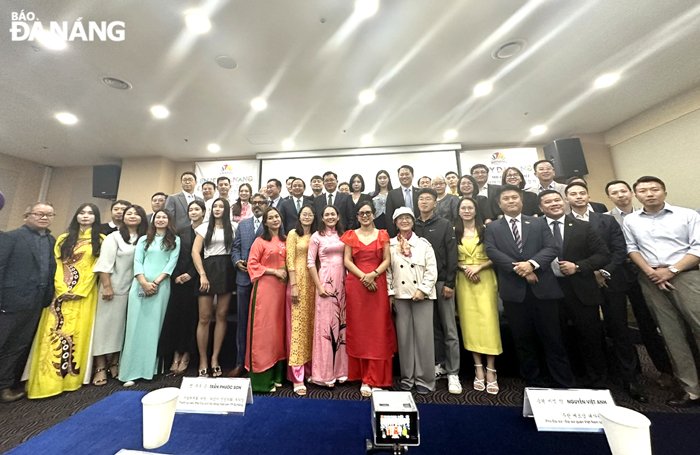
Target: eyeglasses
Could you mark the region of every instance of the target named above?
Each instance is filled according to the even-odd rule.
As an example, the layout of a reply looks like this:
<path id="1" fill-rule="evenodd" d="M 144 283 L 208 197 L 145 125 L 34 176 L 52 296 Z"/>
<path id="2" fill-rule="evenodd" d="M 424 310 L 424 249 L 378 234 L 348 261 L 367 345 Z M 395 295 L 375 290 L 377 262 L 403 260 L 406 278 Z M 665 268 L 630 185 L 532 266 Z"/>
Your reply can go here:
<path id="1" fill-rule="evenodd" d="M 252 200 L 251 205 L 266 205 L 269 203 L 266 201 L 253 201 Z"/>
<path id="2" fill-rule="evenodd" d="M 361 211 L 363 212 L 358 212 L 357 216 L 358 215 L 360 217 L 368 217 L 372 215 L 372 212 L 370 211 Z"/>
<path id="3" fill-rule="evenodd" d="M 56 216 L 54 213 L 46 214 L 48 213 L 38 212 L 32 212 L 28 213 L 30 214 L 36 218 L 40 219 L 46 217 L 44 218 L 52 219 Z"/>

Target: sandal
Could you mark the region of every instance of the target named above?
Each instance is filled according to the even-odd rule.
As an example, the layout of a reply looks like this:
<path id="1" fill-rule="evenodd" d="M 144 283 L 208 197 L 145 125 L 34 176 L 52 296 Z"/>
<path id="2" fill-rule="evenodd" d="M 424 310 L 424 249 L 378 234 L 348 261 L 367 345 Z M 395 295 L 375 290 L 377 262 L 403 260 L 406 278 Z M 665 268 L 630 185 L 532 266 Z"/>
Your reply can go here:
<path id="1" fill-rule="evenodd" d="M 486 390 L 488 394 L 494 395 L 498 394 L 499 390 L 497 379 L 496 371 L 497 370 L 486 367 L 487 372 L 490 372 L 494 373 L 495 380 L 491 382 L 487 381 L 486 386 Z"/>
<path id="2" fill-rule="evenodd" d="M 209 377 L 208 373 L 208 369 L 206 368 L 198 370 L 198 373 L 199 377 Z"/>
<path id="3" fill-rule="evenodd" d="M 223 375 L 221 367 L 217 365 L 218 366 L 212 366 L 212 377 L 219 377 Z"/>
<path id="4" fill-rule="evenodd" d="M 184 375 L 188 368 L 189 362 L 189 358 L 186 359 L 179 362 L 179 366 L 175 373 L 176 373 L 177 376 L 182 375 Z"/>
<path id="5" fill-rule="evenodd" d="M 97 368 L 95 371 L 92 383 L 95 386 L 103 386 L 108 383 L 107 382 L 107 373 L 105 368 Z"/>
<path id="6" fill-rule="evenodd" d="M 306 386 L 302 383 L 295 383 L 293 389 L 294 393 L 299 396 L 304 396 L 307 394 L 307 390 Z"/>
<path id="7" fill-rule="evenodd" d="M 362 384 L 360 388 L 360 390 L 361 396 L 366 398 L 371 397 L 372 393 L 372 389 L 369 385 L 365 384 Z"/>
<path id="8" fill-rule="evenodd" d="M 473 389 L 477 391 L 483 391 L 486 389 L 485 382 L 485 378 L 480 379 L 476 376 L 476 372 L 477 368 L 483 368 L 483 364 L 476 364 L 474 365 L 475 369 L 475 377 L 473 383 Z"/>
<path id="9" fill-rule="evenodd" d="M 170 374 L 171 375 L 175 375 L 179 369 L 180 363 L 180 361 L 178 360 L 173 360 L 173 362 L 169 370 Z"/>
<path id="10" fill-rule="evenodd" d="M 118 377 L 119 373 L 119 363 L 117 362 L 118 363 L 114 363 L 109 366 L 109 373 L 111 377 L 116 379 Z"/>

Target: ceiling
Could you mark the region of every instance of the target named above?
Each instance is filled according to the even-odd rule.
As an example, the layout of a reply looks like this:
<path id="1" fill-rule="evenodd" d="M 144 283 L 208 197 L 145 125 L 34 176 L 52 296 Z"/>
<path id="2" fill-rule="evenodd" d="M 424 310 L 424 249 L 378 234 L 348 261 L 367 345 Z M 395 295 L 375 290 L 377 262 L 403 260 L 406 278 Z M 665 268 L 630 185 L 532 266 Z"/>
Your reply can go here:
<path id="1" fill-rule="evenodd" d="M 96 1 L 92 0 L 38 1 L 3 1 L 0 28 L 6 36 L 0 42 L 0 152 L 53 166 L 86 165 L 114 162 L 126 157 L 161 156 L 180 161 L 240 157 L 282 150 L 283 139 L 294 138 L 293 151 L 359 147 L 362 135 L 371 134 L 374 146 L 440 143 L 446 129 L 455 129 L 458 137 L 448 140 L 472 149 L 500 145 L 539 144 L 571 135 L 603 132 L 662 101 L 700 84 L 700 4 L 695 0 L 510 0 L 476 1 L 381 0 L 378 12 L 366 20 L 357 20 L 352 0 L 148 0 Z M 74 40 L 62 51 L 47 50 L 34 41 L 10 41 L 11 12 L 34 12 L 40 21 L 124 21 L 126 32 L 123 42 Z M 185 27 L 184 12 L 196 6 L 209 15 L 212 27 L 208 34 L 195 35 Z M 507 60 L 491 56 L 501 44 L 521 39 L 524 49 Z M 606 89 L 594 90 L 591 83 L 606 72 L 620 72 L 620 82 Z M 116 90 L 101 83 L 106 75 L 131 82 L 131 90 Z M 64 126 L 53 118 L 58 111 L 70 111 L 80 119 L 74 126 Z M 490 80 L 494 89 L 488 96 L 473 97 L 475 83 Z M 360 106 L 357 94 L 367 87 L 376 90 L 376 101 Z M 159 121 L 148 112 L 153 104 L 167 105 L 171 115 Z M 223 54 L 235 59 L 236 69 L 221 68 L 214 59 Z M 256 97 L 266 98 L 269 107 L 260 113 L 252 110 L 249 102 Z M 547 132 L 536 137 L 529 130 L 536 124 L 548 125 Z M 222 147 L 218 154 L 207 152 L 207 144 L 214 142 Z"/>

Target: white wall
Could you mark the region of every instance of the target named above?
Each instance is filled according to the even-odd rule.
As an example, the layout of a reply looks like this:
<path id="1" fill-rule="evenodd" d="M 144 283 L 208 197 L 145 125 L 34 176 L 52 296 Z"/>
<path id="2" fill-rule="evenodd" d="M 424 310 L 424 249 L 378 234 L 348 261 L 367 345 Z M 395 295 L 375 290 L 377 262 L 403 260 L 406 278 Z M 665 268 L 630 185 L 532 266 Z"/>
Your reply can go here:
<path id="1" fill-rule="evenodd" d="M 669 203 L 696 209 L 700 207 L 700 193 L 695 189 L 700 169 L 700 86 L 664 102 L 629 120 L 605 133 L 605 139 L 609 146 L 616 176 L 631 183 L 643 175 L 656 175 L 666 183 Z"/>

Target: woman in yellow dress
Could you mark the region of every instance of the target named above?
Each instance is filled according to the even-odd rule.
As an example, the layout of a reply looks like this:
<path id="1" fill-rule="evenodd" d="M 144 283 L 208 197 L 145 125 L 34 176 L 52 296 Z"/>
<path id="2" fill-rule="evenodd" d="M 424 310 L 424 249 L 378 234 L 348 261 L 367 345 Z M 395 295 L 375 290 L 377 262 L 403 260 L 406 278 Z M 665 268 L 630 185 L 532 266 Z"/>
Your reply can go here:
<path id="1" fill-rule="evenodd" d="M 315 286 L 307 267 L 307 261 L 309 241 L 315 229 L 315 219 L 312 207 L 307 205 L 302 207 L 299 213 L 299 219 L 295 229 L 289 232 L 286 242 L 286 263 L 289 281 L 289 293 L 287 297 L 287 317 L 288 355 L 288 379 L 293 382 L 294 392 L 300 396 L 305 396 L 307 391 L 303 381 L 310 373 L 310 363 L 312 358 L 315 306 Z"/>
<path id="2" fill-rule="evenodd" d="M 69 225 L 67 232 L 58 237 L 54 251 L 57 264 L 57 270 L 54 278 L 55 286 L 55 295 L 51 305 L 43 310 L 32 349 L 27 390 L 27 394 L 30 399 L 43 398 L 57 395 L 65 391 L 73 391 L 88 383 L 91 375 L 90 360 L 91 335 L 95 316 L 98 295 L 97 276 L 93 271 L 104 235 L 99 234 L 100 218 L 99 209 L 94 204 L 85 203 L 79 206 Z"/>
<path id="3" fill-rule="evenodd" d="M 475 369 L 475 378 L 473 382 L 473 388 L 478 391 L 486 390 L 488 394 L 497 394 L 499 390 L 495 366 L 495 356 L 502 352 L 497 301 L 497 284 L 491 261 L 487 257 L 483 243 L 484 226 L 483 219 L 477 208 L 476 200 L 468 197 L 463 197 L 458 207 L 459 219 L 455 227 L 455 234 L 458 241 L 458 262 L 459 272 L 456 278 L 456 288 L 459 318 L 465 349 L 472 352 Z M 483 365 L 483 357 L 487 358 L 485 372 Z"/>

